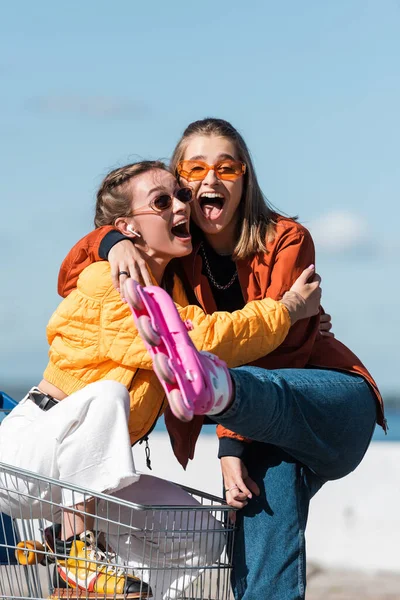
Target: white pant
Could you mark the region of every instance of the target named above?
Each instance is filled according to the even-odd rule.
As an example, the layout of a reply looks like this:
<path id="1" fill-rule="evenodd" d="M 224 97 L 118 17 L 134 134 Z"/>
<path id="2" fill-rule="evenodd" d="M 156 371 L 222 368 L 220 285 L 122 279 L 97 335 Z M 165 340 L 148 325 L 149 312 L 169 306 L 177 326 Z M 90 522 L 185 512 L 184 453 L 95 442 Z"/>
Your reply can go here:
<path id="1" fill-rule="evenodd" d="M 97 528 L 104 531 L 110 545 L 124 564 L 147 569 L 143 574 L 150 581 L 155 598 L 178 598 L 186 586 L 197 577 L 202 568 L 215 562 L 223 551 L 224 539 L 220 523 L 214 519 L 208 511 L 136 510 L 118 503 L 118 498 L 142 505 L 184 506 L 199 507 L 198 502 L 179 487 L 165 480 L 136 473 L 132 453 L 127 424 L 130 410 L 129 395 L 125 387 L 114 381 L 102 381 L 90 385 L 66 398 L 48 411 L 44 411 L 26 396 L 0 425 L 0 462 L 33 472 L 43 478 L 48 477 L 98 493 L 109 492 L 117 501 L 100 500 L 96 502 Z M 43 518 L 53 522 L 61 520 L 61 507 L 73 507 L 92 495 L 83 491 L 47 484 L 44 480 L 0 472 L 0 510 L 15 518 L 30 519 Z M 165 566 L 166 570 L 152 570 L 156 566 Z M 212 533 L 201 535 L 203 529 Z M 157 533 L 151 534 L 153 528 Z"/>

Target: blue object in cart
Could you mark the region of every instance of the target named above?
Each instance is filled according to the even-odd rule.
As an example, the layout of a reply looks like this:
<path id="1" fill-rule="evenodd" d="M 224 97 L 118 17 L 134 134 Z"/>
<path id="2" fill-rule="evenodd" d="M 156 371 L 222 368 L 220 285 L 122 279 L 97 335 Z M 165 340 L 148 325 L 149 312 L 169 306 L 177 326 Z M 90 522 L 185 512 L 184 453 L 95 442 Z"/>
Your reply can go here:
<path id="1" fill-rule="evenodd" d="M 0 391 L 0 423 L 6 415 L 19 403 L 13 399 L 7 394 L 4 392 Z"/>
<path id="2" fill-rule="evenodd" d="M 6 565 L 17 564 L 14 553 L 10 548 L 13 548 L 19 540 L 16 539 L 16 533 L 13 524 L 12 519 L 7 515 L 0 513 L 0 564 Z M 5 393 L 0 391 L 0 423 L 8 412 L 12 410 L 18 403 Z"/>

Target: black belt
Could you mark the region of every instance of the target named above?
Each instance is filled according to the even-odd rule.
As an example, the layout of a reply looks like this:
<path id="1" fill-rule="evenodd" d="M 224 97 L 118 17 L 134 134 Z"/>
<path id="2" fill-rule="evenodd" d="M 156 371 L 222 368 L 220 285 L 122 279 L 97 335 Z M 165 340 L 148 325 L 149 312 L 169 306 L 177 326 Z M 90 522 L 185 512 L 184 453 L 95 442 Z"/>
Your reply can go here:
<path id="1" fill-rule="evenodd" d="M 53 398 L 53 397 L 38 390 L 32 390 L 28 393 L 28 397 L 41 409 L 45 411 L 49 410 L 59 402 L 59 401 Z"/>

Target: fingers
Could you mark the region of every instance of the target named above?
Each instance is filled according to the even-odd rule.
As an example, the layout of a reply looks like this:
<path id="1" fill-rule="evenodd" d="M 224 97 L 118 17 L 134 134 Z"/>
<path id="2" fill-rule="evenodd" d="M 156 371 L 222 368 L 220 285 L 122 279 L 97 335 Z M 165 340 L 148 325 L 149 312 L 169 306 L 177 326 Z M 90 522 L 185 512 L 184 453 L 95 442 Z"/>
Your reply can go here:
<path id="1" fill-rule="evenodd" d="M 238 509 L 242 508 L 248 504 L 248 500 L 252 498 L 254 493 L 257 497 L 260 493 L 258 485 L 248 476 L 245 480 L 238 477 L 237 482 L 226 486 L 226 499 L 228 504 L 233 507 Z"/>
<path id="2" fill-rule="evenodd" d="M 320 334 L 325 337 L 335 337 L 335 333 L 331 332 L 332 326 L 331 318 L 332 320 L 332 318 L 330 314 L 325 313 L 320 315 Z"/>
<path id="3" fill-rule="evenodd" d="M 312 281 L 308 282 L 310 283 L 305 284 L 305 287 L 308 287 L 308 289 L 313 290 L 321 289 L 322 291 L 321 284 L 320 286 L 322 280 L 319 274 L 315 273 L 312 278 Z"/>
<path id="4" fill-rule="evenodd" d="M 112 283 L 114 287 L 117 291 L 120 291 L 120 286 L 119 271 L 118 267 L 111 267 L 111 273 Z"/>
<path id="5" fill-rule="evenodd" d="M 120 292 L 126 277 L 120 276 L 120 273 L 126 271 L 129 276 L 137 282 L 147 286 L 152 284 L 152 280 L 146 262 L 138 248 L 128 240 L 123 240 L 113 246 L 108 254 L 108 258 L 111 268 L 112 281 L 115 288 Z"/>
<path id="6" fill-rule="evenodd" d="M 311 264 L 308 268 L 304 269 L 300 276 L 298 277 L 297 281 L 303 284 L 307 283 L 312 275 L 315 273 L 315 265 Z"/>
<path id="7" fill-rule="evenodd" d="M 138 283 L 148 286 L 153 284 L 146 262 L 143 260 L 135 260 L 134 262 L 130 262 L 127 268 L 130 274 L 130 277 Z"/>
<path id="8" fill-rule="evenodd" d="M 237 480 L 239 481 L 235 484 L 232 480 L 229 485 L 225 485 L 226 498 L 227 504 L 235 508 L 240 509 L 244 507 L 248 504 L 248 498 L 251 497 L 251 493 L 242 480 L 238 475 Z"/>
<path id="9" fill-rule="evenodd" d="M 246 494 L 242 493 L 239 488 L 234 490 L 226 491 L 226 501 L 228 505 L 234 507 L 232 508 L 241 509 L 248 505 L 248 499 Z"/>
<path id="10" fill-rule="evenodd" d="M 322 296 L 322 294 L 321 279 L 320 275 L 316 272 L 313 277 L 312 283 L 309 284 L 315 291 L 320 300 Z"/>
<path id="11" fill-rule="evenodd" d="M 134 263 L 129 264 L 128 268 L 130 275 L 130 277 L 138 283 L 142 284 L 141 272 L 137 262 L 132 262 Z"/>
<path id="12" fill-rule="evenodd" d="M 119 291 L 121 298 L 124 303 L 126 302 L 125 285 L 126 281 L 130 278 L 129 277 L 125 275 L 121 275 L 120 278 L 120 287 L 118 291 Z"/>
<path id="13" fill-rule="evenodd" d="M 127 265 L 123 264 L 124 265 L 119 264 L 118 267 L 112 269 L 112 281 L 114 286 L 120 293 L 123 300 L 125 299 L 124 290 L 124 284 L 129 277 L 141 284 L 148 285 L 152 285 L 152 281 L 145 261 L 137 261 L 135 262 L 131 262 Z"/>
<path id="14" fill-rule="evenodd" d="M 322 313 L 320 317 L 320 322 L 321 324 L 326 323 L 330 323 L 332 319 L 331 315 L 327 313 Z"/>
<path id="15" fill-rule="evenodd" d="M 315 283 L 320 284 L 322 280 L 320 275 L 317 273 L 315 273 L 312 280 L 312 283 Z"/>
<path id="16" fill-rule="evenodd" d="M 139 261 L 139 266 L 142 278 L 145 285 L 145 286 L 149 286 L 153 285 L 153 283 L 149 272 L 148 267 L 145 261 Z"/>
<path id="17" fill-rule="evenodd" d="M 259 487 L 256 482 L 249 477 L 247 477 L 245 481 L 246 481 L 247 486 L 250 490 L 251 492 L 257 496 L 261 495 L 260 494 L 260 490 Z"/>
<path id="18" fill-rule="evenodd" d="M 322 317 L 326 316 L 325 315 L 321 315 L 320 322 L 320 329 L 321 333 L 322 331 L 326 332 L 331 330 L 332 326 L 332 324 L 330 318 L 328 319 L 323 319 Z"/>
<path id="19" fill-rule="evenodd" d="M 236 487 L 233 491 L 232 489 L 232 494 L 239 493 L 239 494 L 243 494 L 246 498 L 251 499 L 252 497 L 252 493 L 250 489 L 247 486 L 244 480 L 240 478 L 238 478 L 237 483 L 237 489 Z"/>

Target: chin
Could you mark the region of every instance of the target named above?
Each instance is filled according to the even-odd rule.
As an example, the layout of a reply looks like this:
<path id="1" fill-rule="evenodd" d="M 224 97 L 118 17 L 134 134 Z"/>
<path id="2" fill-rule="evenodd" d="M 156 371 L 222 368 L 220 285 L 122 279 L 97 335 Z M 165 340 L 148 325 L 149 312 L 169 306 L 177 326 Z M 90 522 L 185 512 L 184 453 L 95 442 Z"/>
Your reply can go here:
<path id="1" fill-rule="evenodd" d="M 197 226 L 203 231 L 203 233 L 210 234 L 216 234 L 220 233 L 226 228 L 227 224 L 228 223 L 208 222 L 210 221 L 204 222 Z"/>
<path id="2" fill-rule="evenodd" d="M 190 254 L 192 252 L 193 248 L 192 244 L 191 244 L 186 248 L 185 248 L 181 255 L 182 256 L 186 256 Z"/>
<path id="3" fill-rule="evenodd" d="M 175 250 L 174 257 L 178 258 L 181 257 L 189 255 L 192 251 L 193 247 L 191 242 L 189 243 L 181 246 L 181 248 Z"/>

